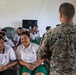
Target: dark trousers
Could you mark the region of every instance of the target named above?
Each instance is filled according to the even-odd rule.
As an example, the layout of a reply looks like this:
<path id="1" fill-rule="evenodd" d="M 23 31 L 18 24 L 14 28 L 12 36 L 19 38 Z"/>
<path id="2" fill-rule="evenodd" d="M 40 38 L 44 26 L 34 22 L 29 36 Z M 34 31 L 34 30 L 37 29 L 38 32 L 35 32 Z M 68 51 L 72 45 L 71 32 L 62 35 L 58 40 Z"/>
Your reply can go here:
<path id="1" fill-rule="evenodd" d="M 14 71 L 10 69 L 8 69 L 4 71 L 0 71 L 0 75 L 16 75 Z"/>

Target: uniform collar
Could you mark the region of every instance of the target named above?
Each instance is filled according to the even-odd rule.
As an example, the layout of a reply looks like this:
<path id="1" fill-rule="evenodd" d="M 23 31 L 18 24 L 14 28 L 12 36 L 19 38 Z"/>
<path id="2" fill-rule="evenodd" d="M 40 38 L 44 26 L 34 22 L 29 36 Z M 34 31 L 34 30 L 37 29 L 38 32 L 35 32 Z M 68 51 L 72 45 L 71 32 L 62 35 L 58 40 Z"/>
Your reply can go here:
<path id="1" fill-rule="evenodd" d="M 63 24 L 74 25 L 74 23 L 70 22 L 72 23 L 61 23 Z"/>
<path id="2" fill-rule="evenodd" d="M 1 52 L 0 50 L 0 52 L 2 55 L 5 51 L 5 46 Z"/>
<path id="3" fill-rule="evenodd" d="M 31 47 L 31 42 L 30 44 L 27 48 L 23 45 L 22 44 L 23 49 L 30 49 Z"/>

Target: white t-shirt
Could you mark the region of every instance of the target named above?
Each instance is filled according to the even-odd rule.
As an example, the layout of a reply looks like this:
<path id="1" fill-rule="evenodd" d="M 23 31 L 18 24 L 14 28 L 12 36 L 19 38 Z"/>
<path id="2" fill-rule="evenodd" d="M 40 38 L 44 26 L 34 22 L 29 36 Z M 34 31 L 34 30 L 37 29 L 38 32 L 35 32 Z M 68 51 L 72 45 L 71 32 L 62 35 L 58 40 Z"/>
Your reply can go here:
<path id="1" fill-rule="evenodd" d="M 40 33 L 38 32 L 33 32 L 35 33 L 30 33 L 30 39 L 35 40 L 36 37 L 40 37 Z"/>
<path id="2" fill-rule="evenodd" d="M 9 39 L 8 39 L 6 35 L 5 38 L 6 42 L 5 43 L 11 47 L 14 47 L 15 46 L 13 42 Z"/>
<path id="3" fill-rule="evenodd" d="M 17 50 L 16 51 L 17 56 L 18 60 L 23 60 L 25 62 L 29 63 L 33 63 L 37 61 L 37 53 L 39 46 L 37 44 L 31 43 L 30 44 L 28 48 L 25 48 L 22 44 L 18 46 Z"/>
<path id="4" fill-rule="evenodd" d="M 16 33 L 13 39 L 13 41 L 15 41 L 19 43 L 20 38 L 21 37 L 17 34 Z"/>
<path id="5" fill-rule="evenodd" d="M 2 53 L 0 53 L 0 67 L 1 67 L 8 64 L 10 61 L 11 60 L 12 61 L 16 60 L 16 56 L 14 50 L 9 46 L 5 44 L 4 49 Z"/>

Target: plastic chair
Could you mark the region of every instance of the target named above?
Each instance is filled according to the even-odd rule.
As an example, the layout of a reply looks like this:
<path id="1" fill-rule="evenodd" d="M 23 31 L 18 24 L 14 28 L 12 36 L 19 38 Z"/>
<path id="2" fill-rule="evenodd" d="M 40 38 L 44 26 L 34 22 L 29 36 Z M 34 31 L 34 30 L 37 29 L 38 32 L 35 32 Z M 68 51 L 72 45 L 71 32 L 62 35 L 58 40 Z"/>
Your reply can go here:
<path id="1" fill-rule="evenodd" d="M 7 33 L 6 31 L 6 36 L 13 41 L 14 33 L 14 28 L 10 27 L 6 27 L 3 29 L 6 29 Z"/>

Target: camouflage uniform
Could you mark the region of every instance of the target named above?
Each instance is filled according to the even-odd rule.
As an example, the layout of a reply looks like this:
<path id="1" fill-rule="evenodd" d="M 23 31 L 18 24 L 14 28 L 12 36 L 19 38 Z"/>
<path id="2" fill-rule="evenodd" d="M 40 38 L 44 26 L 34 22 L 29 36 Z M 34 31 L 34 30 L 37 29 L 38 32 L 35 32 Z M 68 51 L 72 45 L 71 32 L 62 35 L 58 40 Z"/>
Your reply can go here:
<path id="1" fill-rule="evenodd" d="M 76 75 L 76 71 L 75 68 L 76 70 L 75 66 L 76 54 L 76 32 L 75 25 L 72 24 L 74 23 L 66 24 L 63 23 L 59 26 L 58 26 L 51 31 L 47 32 L 41 42 L 40 45 L 38 53 L 39 58 L 45 58 L 43 57 L 48 58 L 50 57 L 50 68 L 51 66 L 50 71 L 50 75 Z"/>

